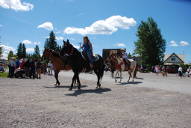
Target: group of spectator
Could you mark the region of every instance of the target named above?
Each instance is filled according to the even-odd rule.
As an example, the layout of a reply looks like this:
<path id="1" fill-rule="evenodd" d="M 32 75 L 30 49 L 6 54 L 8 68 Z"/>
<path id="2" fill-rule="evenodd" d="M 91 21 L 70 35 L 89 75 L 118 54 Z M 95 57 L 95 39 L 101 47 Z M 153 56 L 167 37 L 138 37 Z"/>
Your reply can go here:
<path id="1" fill-rule="evenodd" d="M 9 61 L 8 65 L 9 69 L 9 72 L 8 77 L 12 78 L 15 77 L 15 73 L 21 71 L 21 70 L 24 71 L 26 77 L 32 78 L 36 78 L 36 73 L 37 69 L 41 68 L 41 64 L 40 60 L 36 59 L 29 59 L 25 58 L 23 59 L 19 59 L 11 58 Z"/>
<path id="2" fill-rule="evenodd" d="M 183 68 L 180 66 L 179 65 L 178 72 L 178 76 L 181 77 L 185 76 L 190 77 L 191 75 L 191 67 L 188 67 L 186 71 L 184 72 L 183 73 Z"/>
<path id="3" fill-rule="evenodd" d="M 158 75 L 160 73 L 162 73 L 163 76 L 167 76 L 167 70 L 166 66 L 162 65 L 163 66 L 157 65 L 153 67 L 152 68 L 153 72 L 154 72 Z"/>
<path id="4" fill-rule="evenodd" d="M 163 76 L 167 76 L 167 72 L 168 72 L 166 67 L 164 66 L 157 65 L 152 67 L 152 71 L 158 75 L 160 73 L 162 73 Z M 185 76 L 190 77 L 191 75 L 191 67 L 187 67 L 189 68 L 183 70 L 182 66 L 179 66 L 177 69 L 178 76 L 181 77 Z"/>

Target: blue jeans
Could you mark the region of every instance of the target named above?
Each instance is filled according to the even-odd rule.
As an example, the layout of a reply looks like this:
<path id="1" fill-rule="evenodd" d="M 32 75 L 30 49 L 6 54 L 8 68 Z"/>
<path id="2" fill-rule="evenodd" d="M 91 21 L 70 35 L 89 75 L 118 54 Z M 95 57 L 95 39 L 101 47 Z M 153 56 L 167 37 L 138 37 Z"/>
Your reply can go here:
<path id="1" fill-rule="evenodd" d="M 86 53 L 90 63 L 93 64 L 94 60 L 92 53 L 92 51 L 90 50 L 86 50 L 88 51 L 83 51 Z"/>

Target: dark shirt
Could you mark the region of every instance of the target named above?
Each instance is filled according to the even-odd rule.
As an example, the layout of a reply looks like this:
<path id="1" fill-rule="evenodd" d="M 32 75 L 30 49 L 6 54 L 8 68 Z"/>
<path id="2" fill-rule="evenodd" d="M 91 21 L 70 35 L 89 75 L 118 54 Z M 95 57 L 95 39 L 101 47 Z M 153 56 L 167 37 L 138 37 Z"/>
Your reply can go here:
<path id="1" fill-rule="evenodd" d="M 83 51 L 87 52 L 91 50 L 89 45 L 86 43 L 84 43 L 82 47 L 83 49 Z"/>

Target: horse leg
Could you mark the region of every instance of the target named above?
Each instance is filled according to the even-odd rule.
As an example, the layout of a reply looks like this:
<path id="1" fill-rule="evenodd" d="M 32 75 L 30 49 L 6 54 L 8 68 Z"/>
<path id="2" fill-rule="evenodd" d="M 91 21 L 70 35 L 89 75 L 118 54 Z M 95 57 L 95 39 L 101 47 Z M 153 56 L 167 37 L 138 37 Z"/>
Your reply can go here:
<path id="1" fill-rule="evenodd" d="M 134 78 L 135 78 L 134 74 L 134 70 L 133 72 L 132 78 L 132 82 L 134 82 Z"/>
<path id="2" fill-rule="evenodd" d="M 58 79 L 58 75 L 59 71 L 55 70 L 55 74 L 56 84 L 54 85 L 60 85 L 60 83 Z"/>
<path id="3" fill-rule="evenodd" d="M 76 84 L 78 82 L 78 89 L 80 90 L 81 89 L 81 85 L 79 77 L 79 74 L 76 75 L 77 82 L 76 81 L 75 79 Z"/>
<path id="4" fill-rule="evenodd" d="M 112 79 L 114 76 L 114 71 L 112 69 L 111 73 Z"/>
<path id="5" fill-rule="evenodd" d="M 129 82 L 129 81 L 131 77 L 131 73 L 132 72 L 128 71 L 129 75 L 129 78 L 127 82 Z"/>
<path id="6" fill-rule="evenodd" d="M 120 84 L 122 80 L 122 71 L 120 71 Z"/>
<path id="7" fill-rule="evenodd" d="M 134 82 L 134 78 L 136 78 L 136 75 L 137 71 L 136 73 L 137 66 L 135 66 L 132 73 L 133 73 L 132 80 L 132 82 Z"/>
<path id="8" fill-rule="evenodd" d="M 97 87 L 95 88 L 100 88 L 101 87 L 100 80 L 100 76 L 97 74 L 96 73 L 97 77 Z"/>
<path id="9" fill-rule="evenodd" d="M 71 86 L 69 90 L 72 90 L 74 82 L 76 81 L 77 77 L 77 73 L 74 72 L 74 77 L 73 75 Z"/>
<path id="10" fill-rule="evenodd" d="M 39 79 L 41 79 L 41 70 L 39 73 Z"/>
<path id="11" fill-rule="evenodd" d="M 114 77 L 115 79 L 115 84 L 117 81 L 117 76 L 118 72 L 117 70 Z"/>

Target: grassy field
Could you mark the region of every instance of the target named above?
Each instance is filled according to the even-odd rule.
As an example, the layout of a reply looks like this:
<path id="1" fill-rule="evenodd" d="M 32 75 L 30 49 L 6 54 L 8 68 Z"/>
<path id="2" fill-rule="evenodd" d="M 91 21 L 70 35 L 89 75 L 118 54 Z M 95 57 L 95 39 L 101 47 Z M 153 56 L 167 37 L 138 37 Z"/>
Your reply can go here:
<path id="1" fill-rule="evenodd" d="M 0 72 L 0 77 L 2 78 L 6 78 L 8 76 L 8 72 Z"/>

